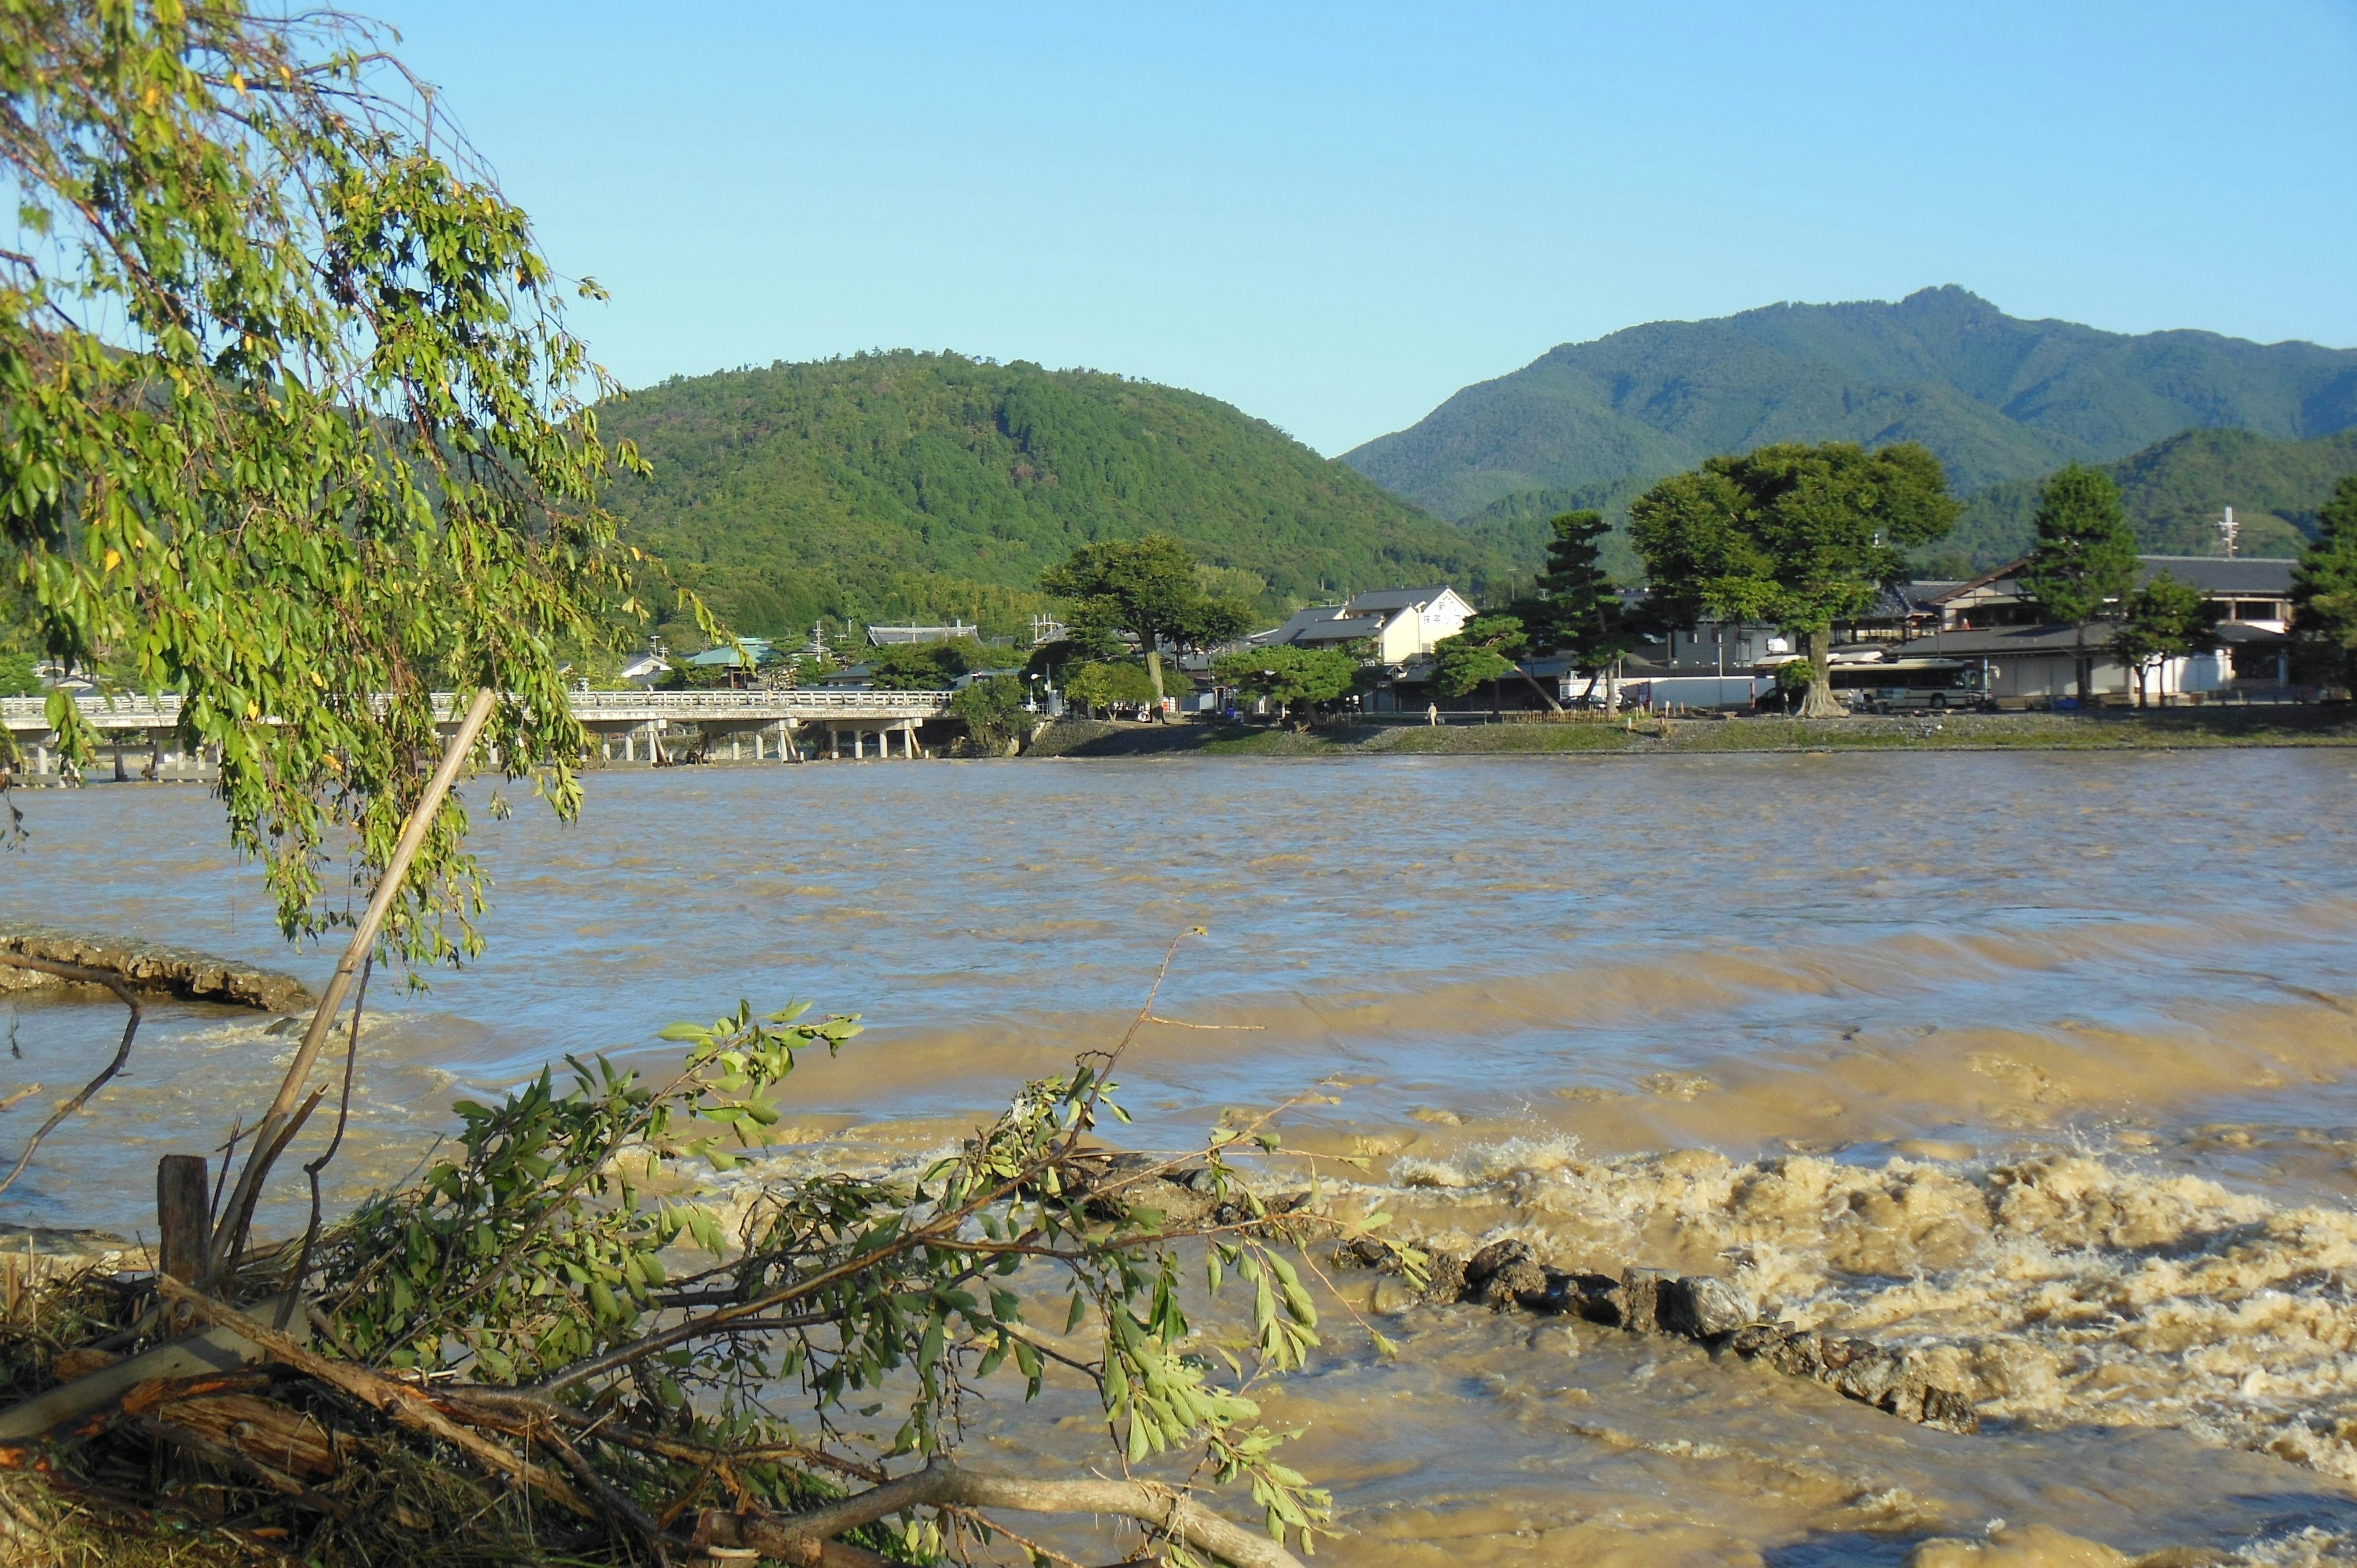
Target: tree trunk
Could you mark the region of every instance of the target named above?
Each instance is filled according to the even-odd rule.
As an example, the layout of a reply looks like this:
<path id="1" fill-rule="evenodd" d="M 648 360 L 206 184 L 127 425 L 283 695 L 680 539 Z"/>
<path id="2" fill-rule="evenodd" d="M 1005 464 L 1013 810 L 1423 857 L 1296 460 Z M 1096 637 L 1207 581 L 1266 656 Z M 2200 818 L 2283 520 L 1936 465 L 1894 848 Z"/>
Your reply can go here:
<path id="1" fill-rule="evenodd" d="M 1841 716 L 1844 711 L 1834 696 L 1830 682 L 1831 631 L 1829 627 L 1808 632 L 1808 656 L 1811 666 L 1810 682 L 1800 716 L 1814 718 Z"/>
<path id="2" fill-rule="evenodd" d="M 1526 671 L 1522 671 L 1523 678 L 1542 698 L 1549 712 L 1558 714 L 1564 712 L 1562 705 L 1537 678 Z"/>
<path id="3" fill-rule="evenodd" d="M 1164 677 L 1158 651 L 1150 637 L 1146 639 L 1145 657 L 1154 693 L 1156 710 L 1158 715 L 1165 696 Z"/>
<path id="4" fill-rule="evenodd" d="M 1608 714 L 1617 714 L 1620 707 L 1622 670 L 1621 661 L 1616 658 L 1609 669 L 1608 685 L 1607 706 Z"/>

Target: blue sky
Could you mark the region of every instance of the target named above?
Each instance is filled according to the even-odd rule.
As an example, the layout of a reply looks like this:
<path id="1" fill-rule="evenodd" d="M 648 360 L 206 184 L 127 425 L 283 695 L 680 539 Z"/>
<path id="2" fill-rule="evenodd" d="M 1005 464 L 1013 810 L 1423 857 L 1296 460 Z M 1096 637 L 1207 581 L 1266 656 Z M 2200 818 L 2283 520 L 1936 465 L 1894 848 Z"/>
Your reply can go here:
<path id="1" fill-rule="evenodd" d="M 1554 345 L 1652 319 L 1710 317 L 1779 300 L 1893 298 L 1928 284 L 1962 283 L 2011 312 L 2133 331 L 2190 326 L 2253 338 L 2357 345 L 2357 0 L 2299 3 L 1584 5 L 539 4 L 505 0 L 361 0 L 404 33 L 403 49 L 535 220 L 552 261 L 613 291 L 577 323 L 624 381 L 904 345 L 1121 371 L 1221 396 L 1331 454 L 1415 420 L 1461 384 L 1512 371 Z"/>

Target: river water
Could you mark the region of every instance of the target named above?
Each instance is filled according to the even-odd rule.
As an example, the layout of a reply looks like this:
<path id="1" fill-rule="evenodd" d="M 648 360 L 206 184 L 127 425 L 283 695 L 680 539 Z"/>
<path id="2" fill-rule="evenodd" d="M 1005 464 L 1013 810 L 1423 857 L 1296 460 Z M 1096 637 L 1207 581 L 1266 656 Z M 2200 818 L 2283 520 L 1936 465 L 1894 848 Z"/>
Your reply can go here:
<path id="1" fill-rule="evenodd" d="M 1931 1433 L 1700 1349 L 1463 1308 L 1413 1310 L 1383 1325 L 1405 1353 L 1381 1361 L 1340 1316 L 1320 1359 L 1268 1402 L 1273 1420 L 1307 1428 L 1299 1464 L 1336 1487 L 1346 1563 L 1897 1563 L 1928 1536 L 1975 1538 L 1985 1563 L 2111 1563 L 2096 1550 L 2214 1549 L 2255 1563 L 2352 1559 L 2357 1525 L 2357 755 L 2287 750 L 2197 755 L 1959 754 L 780 766 L 593 776 L 584 821 L 562 827 L 529 803 L 477 835 L 497 883 L 484 959 L 417 995 L 376 986 L 342 1197 L 401 1176 L 449 1124 L 449 1101 L 511 1083 L 570 1051 L 640 1051 L 664 1023 L 798 997 L 867 1018 L 868 1034 L 796 1075 L 780 1163 L 877 1169 L 928 1158 L 1030 1076 L 1118 1035 L 1173 938 L 1185 931 L 1157 1011 L 1222 1030 L 1148 1028 L 1124 1073 L 1140 1146 L 1183 1147 L 1221 1114 L 1326 1088 L 1290 1118 L 1290 1144 L 1370 1161 L 1338 1201 L 1388 1208 L 1408 1233 L 1455 1248 L 1520 1236 L 1556 1261 L 1728 1273 L 1781 1316 L 1914 1347 L 1981 1405 L 1980 1436 Z M 30 838 L 0 856 L 0 916 L 160 937 L 322 977 L 331 954 L 285 955 L 254 874 L 226 855 L 216 803 L 193 789 L 129 786 L 22 795 Z M 154 1155 L 208 1146 L 265 1097 L 291 1041 L 247 1015 L 172 1006 L 144 1033 L 134 1073 L 47 1148 L 0 1219 L 136 1228 L 148 1221 Z M 17 1003 L 0 1087 L 79 1082 L 113 1047 L 106 1008 Z M 984 1435 L 1011 1458 L 1061 1436 L 995 1416 Z M 10 1148 L 47 1092 L 0 1119 Z"/>

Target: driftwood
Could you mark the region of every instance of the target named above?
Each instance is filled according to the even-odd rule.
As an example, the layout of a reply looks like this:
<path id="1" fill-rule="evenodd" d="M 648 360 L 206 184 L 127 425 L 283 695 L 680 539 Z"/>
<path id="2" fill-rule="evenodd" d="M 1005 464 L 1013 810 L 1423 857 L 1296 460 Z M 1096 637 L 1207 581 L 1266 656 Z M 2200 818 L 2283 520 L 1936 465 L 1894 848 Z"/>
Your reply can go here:
<path id="1" fill-rule="evenodd" d="M 1044 1513 L 1110 1515 L 1130 1519 L 1243 1568 L 1303 1568 L 1296 1554 L 1266 1535 L 1247 1530 L 1195 1504 L 1181 1492 L 1157 1483 L 1098 1479 L 1049 1480 L 1006 1478 L 974 1474 L 945 1458 L 934 1458 L 924 1469 L 809 1512 L 781 1518 L 752 1519 L 710 1510 L 702 1517 L 695 1543 L 755 1548 L 762 1556 L 804 1568 L 821 1568 L 827 1561 L 821 1550 L 833 1537 L 909 1509 L 958 1507 Z"/>

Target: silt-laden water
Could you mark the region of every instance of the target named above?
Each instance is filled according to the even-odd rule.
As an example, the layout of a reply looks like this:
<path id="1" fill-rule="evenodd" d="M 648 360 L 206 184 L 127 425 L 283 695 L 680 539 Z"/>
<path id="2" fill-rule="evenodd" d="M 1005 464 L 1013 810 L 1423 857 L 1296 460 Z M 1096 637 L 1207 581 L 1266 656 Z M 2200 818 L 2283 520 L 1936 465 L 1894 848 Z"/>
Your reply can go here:
<path id="1" fill-rule="evenodd" d="M 796 1074 L 780 1168 L 895 1166 L 943 1149 L 1017 1083 L 1118 1034 L 1173 935 L 1189 928 L 1158 1011 L 1224 1030 L 1152 1029 L 1125 1069 L 1140 1144 L 1181 1147 L 1220 1115 L 1329 1086 L 1291 1118 L 1299 1148 L 1364 1158 L 1336 1201 L 1388 1208 L 1406 1232 L 1452 1248 L 1520 1236 L 1557 1260 L 1729 1273 L 1782 1317 L 1914 1347 L 1981 1405 L 1980 1436 L 1930 1433 L 1694 1347 L 1459 1306 L 1385 1320 L 1404 1355 L 1385 1363 L 1337 1313 L 1326 1353 L 1268 1402 L 1273 1421 L 1307 1427 L 1300 1463 L 1337 1489 L 1347 1563 L 1896 1563 L 1931 1535 L 1984 1539 L 1983 1564 L 2111 1561 L 2050 1530 L 2132 1553 L 2199 1547 L 2275 1563 L 2357 1554 L 2357 760 L 2333 750 L 2188 755 L 1943 754 L 1613 759 L 1388 758 L 771 767 L 594 776 L 584 822 L 560 828 L 529 804 L 477 836 L 498 881 L 485 960 L 414 997 L 377 983 L 342 1197 L 401 1176 L 449 1125 L 449 1101 L 511 1083 L 572 1051 L 640 1048 L 665 1022 L 801 996 L 872 1025 L 844 1056 Z M 216 803 L 192 789 L 102 787 L 21 796 L 31 839 L 0 857 L 0 917 L 145 935 L 287 967 L 253 874 L 228 858 Z M 291 1041 L 246 1014 L 167 1007 L 144 1036 L 133 1073 L 43 1152 L 0 1219 L 133 1229 L 148 1223 L 155 1155 L 209 1146 L 265 1098 Z M 17 1003 L 0 1090 L 79 1083 L 113 1046 L 108 1008 Z M 1058 1465 L 1081 1439 L 1006 1412 L 979 1434 L 993 1463 Z M 48 1091 L 0 1118 L 9 1149 Z"/>

